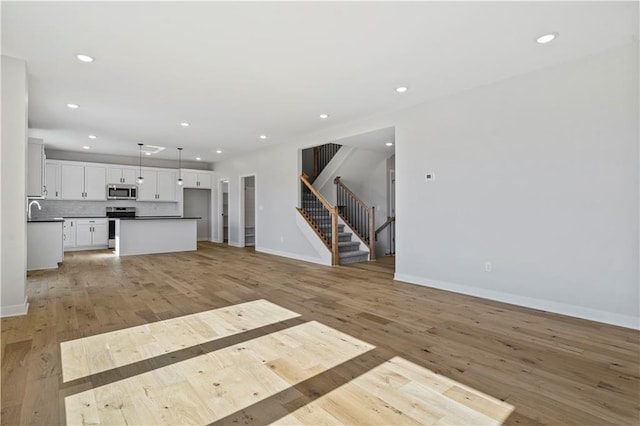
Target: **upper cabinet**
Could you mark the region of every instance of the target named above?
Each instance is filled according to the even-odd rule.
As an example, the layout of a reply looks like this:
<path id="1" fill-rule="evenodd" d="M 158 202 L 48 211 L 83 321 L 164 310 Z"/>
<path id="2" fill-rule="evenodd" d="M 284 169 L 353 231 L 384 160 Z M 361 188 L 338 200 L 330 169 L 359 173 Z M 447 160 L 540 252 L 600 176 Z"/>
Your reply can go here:
<path id="1" fill-rule="evenodd" d="M 177 176 L 176 172 L 172 171 L 156 170 L 143 167 L 142 172 L 145 181 L 139 185 L 138 201 L 166 201 L 173 202 L 177 201 Z"/>
<path id="2" fill-rule="evenodd" d="M 46 194 L 45 191 L 45 160 L 44 145 L 41 143 L 36 143 L 28 142 L 27 165 L 27 196 L 31 198 L 44 198 Z"/>
<path id="3" fill-rule="evenodd" d="M 61 164 L 60 169 L 60 199 L 69 200 L 106 200 L 106 168 L 101 166 L 90 166 L 83 163 L 73 164 Z"/>
<path id="4" fill-rule="evenodd" d="M 183 187 L 188 188 L 211 189 L 212 185 L 212 176 L 211 172 L 205 171 L 186 170 L 182 170 L 181 174 L 183 181 Z"/>
<path id="5" fill-rule="evenodd" d="M 60 199 L 60 164 L 48 162 L 47 160 L 45 170 L 46 170 L 45 177 L 45 197 L 48 199 Z"/>
<path id="6" fill-rule="evenodd" d="M 133 168 L 119 167 L 107 167 L 107 184 L 128 184 L 132 185 L 136 183 L 137 175 L 137 169 Z"/>
<path id="7" fill-rule="evenodd" d="M 60 160 L 46 160 L 45 172 L 44 193 L 47 199 L 72 200 L 80 201 L 85 200 L 101 201 L 107 200 L 106 193 L 107 185 L 125 184 L 138 186 L 138 201 L 152 201 L 177 202 L 182 193 L 178 189 L 177 181 L 178 173 L 176 169 L 142 168 L 142 175 L 145 181 L 141 184 L 136 183 L 140 169 L 133 167 L 96 163 L 90 163 Z M 205 175 L 198 174 L 193 187 L 202 188 L 203 182 L 210 186 L 211 178 L 207 181 Z M 199 181 L 202 186 L 197 186 Z"/>

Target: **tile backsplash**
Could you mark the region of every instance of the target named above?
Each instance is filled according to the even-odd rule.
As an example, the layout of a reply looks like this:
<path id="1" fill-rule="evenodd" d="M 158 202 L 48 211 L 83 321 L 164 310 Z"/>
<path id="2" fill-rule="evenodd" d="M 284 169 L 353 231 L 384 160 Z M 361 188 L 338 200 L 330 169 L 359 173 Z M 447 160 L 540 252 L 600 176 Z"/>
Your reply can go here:
<path id="1" fill-rule="evenodd" d="M 32 209 L 32 218 L 39 218 L 85 216 L 105 217 L 106 213 L 106 207 L 136 207 L 136 214 L 140 216 L 177 216 L 181 215 L 180 204 L 176 202 L 139 202 L 127 200 L 91 201 L 44 200 L 38 200 L 43 209 L 39 211 L 35 205 Z"/>

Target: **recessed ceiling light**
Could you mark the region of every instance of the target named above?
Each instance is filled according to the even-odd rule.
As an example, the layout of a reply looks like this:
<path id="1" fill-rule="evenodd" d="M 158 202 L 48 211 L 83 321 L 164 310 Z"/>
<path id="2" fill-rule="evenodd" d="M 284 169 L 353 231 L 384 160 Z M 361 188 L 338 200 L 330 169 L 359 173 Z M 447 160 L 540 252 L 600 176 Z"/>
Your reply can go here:
<path id="1" fill-rule="evenodd" d="M 216 150 L 217 155 L 218 154 L 220 154 L 224 151 L 220 150 Z"/>
<path id="2" fill-rule="evenodd" d="M 558 35 L 557 33 L 550 33 L 539 37 L 536 39 L 537 43 L 541 44 L 545 44 L 550 42 L 554 40 Z"/>
<path id="3" fill-rule="evenodd" d="M 97 137 L 98 136 L 92 134 L 87 137 L 91 139 L 96 139 Z"/>
<path id="4" fill-rule="evenodd" d="M 397 87 L 396 90 L 398 93 L 403 93 L 407 91 L 408 89 L 407 87 L 403 86 L 399 87 Z"/>
<path id="5" fill-rule="evenodd" d="M 226 180 L 221 181 L 224 183 L 228 183 L 230 181 Z"/>
<path id="6" fill-rule="evenodd" d="M 94 61 L 94 58 L 90 56 L 82 54 L 77 54 L 76 57 L 79 60 L 86 63 L 89 63 Z"/>
<path id="7" fill-rule="evenodd" d="M 79 105 L 77 104 L 69 103 L 68 102 L 67 107 L 71 109 L 75 109 L 79 108 Z"/>
<path id="8" fill-rule="evenodd" d="M 151 152 L 145 152 L 145 155 L 150 156 L 151 154 Z"/>
<path id="9" fill-rule="evenodd" d="M 321 114 L 318 116 L 322 119 L 325 119 L 329 117 L 329 115 L 327 114 Z"/>
<path id="10" fill-rule="evenodd" d="M 264 135 L 260 135 L 259 138 L 262 139 L 266 139 L 267 137 L 267 136 L 263 134 Z"/>
<path id="11" fill-rule="evenodd" d="M 83 146 L 83 149 L 88 150 L 91 148 L 88 146 Z"/>
<path id="12" fill-rule="evenodd" d="M 392 142 L 388 142 L 384 144 L 387 146 L 393 146 L 393 143 Z"/>
<path id="13" fill-rule="evenodd" d="M 183 127 L 189 127 L 190 125 L 190 123 L 186 122 L 182 122 L 179 124 Z"/>
<path id="14" fill-rule="evenodd" d="M 201 160 L 201 157 L 196 157 L 196 160 L 199 161 Z"/>

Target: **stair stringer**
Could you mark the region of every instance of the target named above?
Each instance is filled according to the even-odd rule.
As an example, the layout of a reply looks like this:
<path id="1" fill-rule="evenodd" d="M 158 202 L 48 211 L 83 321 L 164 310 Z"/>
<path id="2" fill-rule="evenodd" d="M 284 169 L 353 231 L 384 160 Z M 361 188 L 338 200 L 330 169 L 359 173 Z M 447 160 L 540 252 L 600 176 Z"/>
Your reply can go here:
<path id="1" fill-rule="evenodd" d="M 307 239 L 318 255 L 318 261 L 313 261 L 316 263 L 328 266 L 332 266 L 332 256 L 331 252 L 324 243 L 318 236 L 306 220 L 299 211 L 297 211 L 296 218 L 296 223 L 302 234 Z"/>
<path id="2" fill-rule="evenodd" d="M 338 215 L 338 223 L 343 225 L 346 227 L 345 228 L 349 229 L 352 235 L 352 241 L 358 241 L 359 243 L 359 251 L 363 251 L 368 253 L 368 256 L 367 261 L 369 261 L 371 257 L 369 248 L 366 244 L 355 231 L 348 223 L 344 221 L 342 217 Z"/>
<path id="3" fill-rule="evenodd" d="M 330 196 L 326 199 L 330 204 L 334 205 L 336 201 L 335 198 L 335 191 L 325 191 L 328 184 L 331 188 L 334 185 L 333 180 L 337 171 L 338 171 L 340 167 L 356 149 L 355 147 L 347 146 L 343 145 L 336 153 L 331 160 L 318 176 L 313 183 L 313 187 L 325 196 Z"/>

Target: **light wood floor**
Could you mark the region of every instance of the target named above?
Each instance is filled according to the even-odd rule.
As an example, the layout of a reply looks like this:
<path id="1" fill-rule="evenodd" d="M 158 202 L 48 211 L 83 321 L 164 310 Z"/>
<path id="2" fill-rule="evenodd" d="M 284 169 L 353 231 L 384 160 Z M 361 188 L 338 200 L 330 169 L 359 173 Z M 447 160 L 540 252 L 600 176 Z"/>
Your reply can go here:
<path id="1" fill-rule="evenodd" d="M 640 425 L 640 334 L 634 331 L 392 281 L 393 258 L 382 258 L 375 262 L 329 268 L 216 244 L 200 243 L 198 252 L 118 258 L 106 251 L 67 253 L 60 270 L 30 273 L 28 285 L 30 308 L 28 316 L 2 319 L 2 424 L 152 423 L 281 424 L 463 424 L 511 424 Z M 138 407 L 134 413 L 121 407 Z"/>

